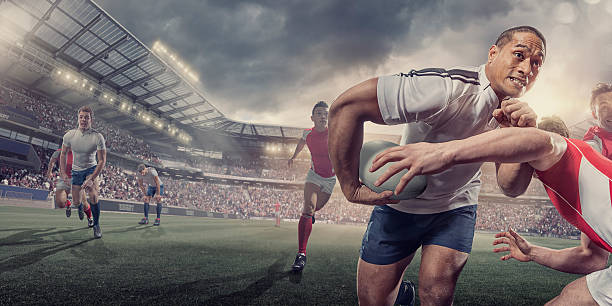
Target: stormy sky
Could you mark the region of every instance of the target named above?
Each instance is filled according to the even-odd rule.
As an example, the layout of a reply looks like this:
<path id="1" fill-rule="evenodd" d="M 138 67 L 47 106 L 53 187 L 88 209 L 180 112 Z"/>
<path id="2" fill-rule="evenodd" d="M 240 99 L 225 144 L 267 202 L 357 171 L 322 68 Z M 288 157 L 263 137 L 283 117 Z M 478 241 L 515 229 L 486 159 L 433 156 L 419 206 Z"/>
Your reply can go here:
<path id="1" fill-rule="evenodd" d="M 517 25 L 532 25 L 541 30 L 547 38 L 547 58 L 537 83 L 523 99 L 531 104 L 540 117 L 554 114 L 559 115 L 571 124 L 588 116 L 588 102 L 591 88 L 599 81 L 611 82 L 612 76 L 612 0 L 538 1 L 525 0 L 369 1 L 295 1 L 99 0 L 98 4 L 149 47 L 158 40 L 173 50 L 199 74 L 200 84 L 205 96 L 229 118 L 241 121 L 303 127 L 312 126 L 309 114 L 313 104 L 319 100 L 331 101 L 350 86 L 372 77 L 430 67 L 475 66 L 485 62 L 488 49 L 502 30 Z M 398 127 L 376 127 L 369 125 L 367 132 L 399 133 Z"/>

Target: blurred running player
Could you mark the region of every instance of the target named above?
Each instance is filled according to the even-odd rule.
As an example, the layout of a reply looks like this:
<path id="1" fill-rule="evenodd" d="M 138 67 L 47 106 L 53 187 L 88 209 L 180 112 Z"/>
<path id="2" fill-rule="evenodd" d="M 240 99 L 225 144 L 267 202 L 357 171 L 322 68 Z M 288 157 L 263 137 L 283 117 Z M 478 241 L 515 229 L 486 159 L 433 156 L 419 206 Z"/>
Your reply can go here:
<path id="1" fill-rule="evenodd" d="M 68 198 L 68 196 L 71 192 L 71 184 L 69 180 L 64 180 L 61 176 L 56 179 L 55 203 L 57 207 L 66 208 L 66 217 L 71 217 L 71 202 Z M 89 204 L 85 210 L 83 203 L 86 203 L 86 196 L 84 191 L 82 190 L 77 201 L 79 203 L 78 207 L 79 219 L 82 220 L 85 214 L 87 215 L 88 225 L 89 227 L 93 227 L 93 220 L 91 214 L 91 210 Z M 56 164 L 57 163 L 59 169 L 59 165 L 58 161 L 61 153 L 61 147 L 52 154 L 48 167 L 47 176 L 50 180 L 54 180 L 53 171 Z M 73 158 L 72 151 L 68 151 L 67 156 L 67 163 L 66 174 L 71 180 L 71 174 Z"/>
<path id="2" fill-rule="evenodd" d="M 293 271 L 302 271 L 306 263 L 306 249 L 308 240 L 312 230 L 312 225 L 315 221 L 314 213 L 323 208 L 330 198 L 336 181 L 335 173 L 332 167 L 328 152 L 328 130 L 327 126 L 328 112 L 328 106 L 324 101 L 320 101 L 313 107 L 311 119 L 314 123 L 314 127 L 309 129 L 304 130 L 302 137 L 298 143 L 293 156 L 287 161 L 290 168 L 296 156 L 301 152 L 305 145 L 308 145 L 311 155 L 311 167 L 308 172 L 304 189 L 304 204 L 298 226 L 298 253 L 292 266 Z"/>
<path id="3" fill-rule="evenodd" d="M 137 169 L 138 173 L 137 179 L 139 187 L 144 195 L 143 197 L 144 205 L 144 218 L 138 223 L 143 225 L 149 223 L 148 217 L 149 205 L 151 198 L 155 199 L 157 206 L 157 216 L 154 223 L 154 226 L 160 226 L 160 217 L 162 210 L 162 199 L 161 197 L 164 193 L 164 186 L 159 178 L 158 173 L 154 167 L 147 167 L 143 164 L 139 164 Z M 147 187 L 145 190 L 145 183 Z"/>
<path id="4" fill-rule="evenodd" d="M 98 202 L 99 188 L 99 182 L 98 177 L 106 164 L 106 150 L 104 137 L 98 132 L 92 129 L 93 112 L 89 106 L 83 106 L 78 111 L 78 128 L 70 130 L 64 135 L 62 148 L 60 156 L 60 175 L 62 179 L 67 181 L 69 178 L 67 174 L 67 152 L 71 150 L 73 155 L 73 161 L 71 173 L 72 195 L 79 194 L 82 188 L 89 194 L 89 201 L 86 201 L 85 206 L 91 205 L 91 210 L 93 217 L 93 230 L 95 238 L 102 238 L 102 233 L 99 225 L 100 207 Z"/>
<path id="5" fill-rule="evenodd" d="M 590 104 L 593 118 L 597 121 L 597 125 L 590 128 L 589 129 L 584 136 L 583 140 L 586 142 L 609 159 L 612 159 L 612 84 L 598 83 L 592 91 Z"/>

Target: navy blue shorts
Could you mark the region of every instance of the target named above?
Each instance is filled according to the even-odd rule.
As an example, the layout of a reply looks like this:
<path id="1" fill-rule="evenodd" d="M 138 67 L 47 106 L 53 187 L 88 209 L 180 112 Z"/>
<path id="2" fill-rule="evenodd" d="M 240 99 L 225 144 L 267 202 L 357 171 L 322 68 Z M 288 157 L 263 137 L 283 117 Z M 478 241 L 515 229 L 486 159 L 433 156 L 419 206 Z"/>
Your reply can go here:
<path id="1" fill-rule="evenodd" d="M 149 185 L 147 189 L 147 196 L 155 196 L 156 192 L 157 192 L 157 188 L 158 187 Z M 160 185 L 160 195 L 164 195 L 164 185 Z"/>
<path id="2" fill-rule="evenodd" d="M 97 166 L 94 166 L 87 169 L 79 171 L 71 170 L 72 177 L 71 182 L 72 186 L 73 185 L 81 186 L 84 182 L 85 181 L 87 176 L 92 174 Z"/>
<path id="3" fill-rule="evenodd" d="M 371 264 L 384 265 L 394 263 L 412 254 L 422 245 L 437 245 L 447 247 L 461 252 L 470 253 L 472 247 L 476 218 L 477 205 L 466 206 L 435 214 L 416 214 L 404 213 L 385 205 L 374 208 L 366 231 L 364 235 L 360 252 L 360 258 Z"/>

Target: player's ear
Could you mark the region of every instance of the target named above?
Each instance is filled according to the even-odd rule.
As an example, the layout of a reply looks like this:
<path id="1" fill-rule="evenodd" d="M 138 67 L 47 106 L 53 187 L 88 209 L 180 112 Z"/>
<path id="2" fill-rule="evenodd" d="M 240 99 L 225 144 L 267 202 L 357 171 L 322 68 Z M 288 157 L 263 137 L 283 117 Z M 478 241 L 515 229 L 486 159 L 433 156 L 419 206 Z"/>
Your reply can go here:
<path id="1" fill-rule="evenodd" d="M 492 45 L 489 50 L 488 55 L 488 63 L 491 64 L 495 59 L 499 53 L 499 47 L 498 49 L 497 45 Z"/>

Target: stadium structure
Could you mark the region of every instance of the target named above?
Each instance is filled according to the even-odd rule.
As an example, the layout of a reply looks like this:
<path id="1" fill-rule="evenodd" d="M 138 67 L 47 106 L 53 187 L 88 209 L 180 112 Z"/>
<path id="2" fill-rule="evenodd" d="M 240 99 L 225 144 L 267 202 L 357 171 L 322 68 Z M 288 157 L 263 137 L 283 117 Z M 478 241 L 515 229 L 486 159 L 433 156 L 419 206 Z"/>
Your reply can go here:
<path id="1" fill-rule="evenodd" d="M 207 98 L 199 83 L 198 74 L 169 46 L 157 41 L 148 47 L 92 0 L 0 0 L 0 285 L 0 304 L 93 304 L 306 305 L 357 305 L 355 282 L 356 254 L 373 207 L 348 203 L 337 186 L 328 204 L 317 213 L 317 226 L 309 250 L 309 268 L 303 276 L 286 273 L 295 252 L 296 223 L 273 227 L 274 203 L 281 203 L 283 221 L 294 221 L 301 215 L 303 179 L 311 162 L 306 147 L 289 170 L 286 163 L 301 136 L 303 128 L 242 122 L 227 117 Z M 532 265 L 526 269 L 517 265 L 501 265 L 498 254 L 491 253 L 492 233 L 511 227 L 524 234 L 543 237 L 529 237 L 530 241 L 557 248 L 573 246 L 577 242 L 555 237 L 578 239 L 580 232 L 560 217 L 548 199 L 540 182 L 534 179 L 524 195 L 514 198 L 505 197 L 497 185 L 494 164 L 484 163 L 482 175 L 473 254 L 462 275 L 454 302 L 466 305 L 540 305 L 559 293 L 575 276 Z M 87 104 L 94 110 L 94 128 L 106 136 L 108 156 L 101 183 L 101 210 L 135 213 L 144 212 L 133 173 L 140 162 L 158 169 L 166 189 L 161 227 L 137 225 L 134 214 L 103 214 L 104 238 L 96 240 L 83 233 L 87 226 L 73 217 L 67 221 L 63 211 L 53 210 L 54 183 L 45 178 L 50 154 L 60 146 L 66 129 L 76 126 L 76 109 Z M 585 117 L 570 127 L 572 137 L 580 138 L 593 122 Z M 400 135 L 365 134 L 364 140 L 400 141 Z M 407 279 L 418 280 L 418 265 L 411 265 L 406 272 Z"/>

